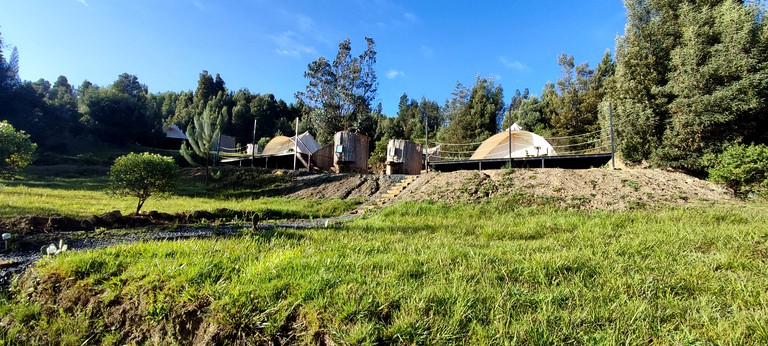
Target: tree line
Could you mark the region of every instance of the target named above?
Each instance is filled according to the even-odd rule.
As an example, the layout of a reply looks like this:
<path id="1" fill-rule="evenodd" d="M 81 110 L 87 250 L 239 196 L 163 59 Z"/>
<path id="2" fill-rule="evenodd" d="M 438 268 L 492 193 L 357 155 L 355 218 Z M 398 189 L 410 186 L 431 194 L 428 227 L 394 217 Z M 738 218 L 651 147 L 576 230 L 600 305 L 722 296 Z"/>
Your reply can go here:
<path id="1" fill-rule="evenodd" d="M 577 64 L 574 56 L 564 53 L 556 58 L 562 72 L 555 82 L 545 84 L 538 95 L 518 88 L 506 103 L 502 86 L 491 78 L 477 76 L 471 88 L 459 83 L 443 104 L 425 98 L 415 99 L 404 93 L 399 99 L 397 115 L 385 115 L 377 101 L 376 48 L 373 38 L 365 38 L 366 48 L 356 56 L 349 38 L 340 42 L 337 54 L 333 59 L 321 57 L 309 64 L 304 74 L 308 81 L 306 89 L 296 93 L 294 102 L 289 104 L 271 94 L 251 94 L 246 88 L 235 92 L 227 89 L 222 77 L 202 71 L 196 90 L 154 94 L 133 75 L 123 74 L 110 86 L 97 86 L 86 81 L 75 89 L 63 75 L 52 85 L 44 80 L 22 82 L 18 76 L 18 52 L 14 49 L 9 57 L 3 56 L 0 44 L 0 117 L 29 133 L 43 150 L 70 150 L 74 138 L 86 137 L 117 145 L 132 142 L 150 144 L 159 137 L 161 126 L 175 124 L 188 133 L 198 123 L 206 121 L 222 133 L 233 135 L 240 144 L 252 142 L 254 121 L 260 144 L 278 134 L 293 134 L 291 123 L 299 117 L 301 131 L 311 131 L 321 143 L 328 143 L 336 131 L 352 129 L 369 135 L 373 141 L 372 150 L 381 154 L 388 139 L 399 138 L 423 141 L 428 133 L 431 141 L 450 143 L 470 143 L 482 141 L 514 122 L 541 135 L 565 137 L 608 130 L 608 115 L 614 113 L 618 152 L 626 160 L 633 163 L 646 162 L 659 167 L 670 167 L 703 176 L 712 157 L 736 143 L 761 144 L 768 142 L 768 102 L 768 34 L 760 2 L 725 0 L 626 0 L 627 22 L 624 34 L 616 40 L 615 60 L 609 50 L 593 69 L 587 62 Z"/>

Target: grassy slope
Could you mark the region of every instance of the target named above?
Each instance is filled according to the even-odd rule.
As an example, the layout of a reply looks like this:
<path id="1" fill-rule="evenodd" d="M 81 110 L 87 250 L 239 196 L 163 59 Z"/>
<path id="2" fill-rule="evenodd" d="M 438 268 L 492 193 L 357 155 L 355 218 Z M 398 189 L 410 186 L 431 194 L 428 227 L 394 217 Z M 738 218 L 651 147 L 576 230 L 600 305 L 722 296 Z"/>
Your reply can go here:
<path id="1" fill-rule="evenodd" d="M 20 289 L 33 299 L 15 298 L 0 309 L 6 321 L 16 321 L 4 336 L 10 340 L 26 334 L 33 341 L 60 340 L 65 343 L 147 341 L 147 337 L 160 336 L 161 344 L 192 335 L 185 328 L 198 325 L 212 341 L 219 338 L 269 341 L 281 338 L 300 343 L 314 343 L 324 338 L 351 343 L 499 344 L 505 341 L 540 344 L 569 343 L 687 344 L 691 343 L 768 344 L 768 206 L 747 205 L 737 210 L 732 207 L 701 207 L 629 212 L 576 212 L 526 208 L 520 209 L 498 200 L 479 206 L 452 207 L 429 204 L 406 204 L 386 209 L 377 215 L 350 223 L 342 228 L 249 234 L 240 238 L 132 244 L 93 252 L 77 252 L 37 263 L 36 280 L 28 276 Z M 128 321 L 129 328 L 117 327 Z"/>
<path id="2" fill-rule="evenodd" d="M 67 167 L 55 166 L 51 168 L 38 167 L 12 181 L 0 181 L 6 187 L 0 187 L 0 218 L 8 218 L 21 215 L 39 215 L 43 216 L 58 215 L 80 218 L 101 214 L 114 210 L 119 210 L 125 214 L 135 212 L 137 199 L 133 197 L 110 197 L 104 192 L 107 185 L 106 169 Z M 273 198 L 253 198 L 263 195 L 262 190 L 256 189 L 231 191 L 212 187 L 207 189 L 198 181 L 181 180 L 176 194 L 166 198 L 150 197 L 141 211 L 155 210 L 170 213 L 204 210 L 212 211 L 221 208 L 244 211 L 261 211 L 269 209 L 279 211 L 284 215 L 294 215 L 298 218 L 323 217 L 337 215 L 355 208 L 362 201 L 337 199 L 325 200 Z M 274 182 L 265 180 L 265 186 Z"/>

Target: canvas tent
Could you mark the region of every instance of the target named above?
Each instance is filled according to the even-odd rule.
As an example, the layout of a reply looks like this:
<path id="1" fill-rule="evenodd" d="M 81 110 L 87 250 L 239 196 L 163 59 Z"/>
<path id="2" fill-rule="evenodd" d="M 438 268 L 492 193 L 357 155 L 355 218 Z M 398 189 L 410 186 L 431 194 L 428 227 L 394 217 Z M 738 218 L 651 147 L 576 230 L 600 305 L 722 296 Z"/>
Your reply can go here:
<path id="1" fill-rule="evenodd" d="M 524 157 L 548 155 L 557 155 L 552 146 L 542 137 L 534 133 L 522 130 L 517 124 L 513 124 L 512 127 L 485 140 L 475 151 L 470 159 L 474 160 L 506 158 L 513 157 Z M 511 143 L 511 157 L 510 154 L 510 141 Z"/>
<path id="2" fill-rule="evenodd" d="M 296 136 L 291 137 L 281 136 L 277 136 L 265 145 L 262 155 L 277 155 L 281 154 L 292 153 L 295 146 L 298 153 L 308 154 L 312 154 L 318 150 L 320 146 L 312 135 L 307 132 L 304 132 L 298 136 L 298 143 L 295 143 Z"/>
<path id="3" fill-rule="evenodd" d="M 177 125 L 173 125 L 169 126 L 164 125 L 163 127 L 163 131 L 165 135 L 166 138 L 185 140 L 187 139 L 186 135 L 183 133 Z"/>
<path id="4" fill-rule="evenodd" d="M 165 136 L 158 141 L 155 145 L 156 147 L 164 149 L 171 149 L 178 150 L 182 144 L 187 138 L 177 125 L 173 125 L 169 126 L 164 125 L 162 129 Z"/>

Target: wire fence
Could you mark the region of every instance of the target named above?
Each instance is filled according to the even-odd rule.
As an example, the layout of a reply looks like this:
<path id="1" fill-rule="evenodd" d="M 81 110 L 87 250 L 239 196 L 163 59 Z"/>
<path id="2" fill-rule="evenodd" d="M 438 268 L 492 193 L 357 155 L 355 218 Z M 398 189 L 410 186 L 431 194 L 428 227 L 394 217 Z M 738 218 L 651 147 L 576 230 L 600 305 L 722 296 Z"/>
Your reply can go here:
<path id="1" fill-rule="evenodd" d="M 529 151 L 524 151 L 524 154 L 515 155 L 514 150 L 512 156 L 517 157 L 560 156 L 611 153 L 611 138 L 610 129 L 605 129 L 582 134 L 554 137 L 543 137 L 551 146 L 552 151 L 547 148 L 537 147 Z M 429 149 L 429 159 L 431 162 L 440 161 L 462 161 L 472 159 L 483 142 L 467 143 L 455 143 L 433 142 L 435 146 Z M 505 149 L 503 158 L 508 158 L 509 149 Z M 475 159 L 482 159 L 481 155 L 476 155 Z M 504 145 L 503 141 L 497 145 Z"/>
<path id="2" fill-rule="evenodd" d="M 218 150 L 218 155 L 223 158 L 244 157 L 248 157 L 252 156 L 250 155 L 248 146 L 226 147 L 221 146 Z"/>

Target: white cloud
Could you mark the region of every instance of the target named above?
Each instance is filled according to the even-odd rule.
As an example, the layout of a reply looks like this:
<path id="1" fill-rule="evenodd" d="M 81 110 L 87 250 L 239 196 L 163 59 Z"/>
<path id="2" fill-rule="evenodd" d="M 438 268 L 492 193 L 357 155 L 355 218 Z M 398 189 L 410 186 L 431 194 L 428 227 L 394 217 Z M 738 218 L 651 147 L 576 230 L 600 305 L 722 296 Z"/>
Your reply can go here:
<path id="1" fill-rule="evenodd" d="M 308 32 L 314 30 L 315 25 L 315 21 L 311 18 L 305 15 L 301 14 L 296 14 L 294 18 L 298 26 L 298 29 L 302 32 Z"/>
<path id="2" fill-rule="evenodd" d="M 530 70 L 530 68 L 526 66 L 526 65 L 519 61 L 512 61 L 507 58 L 508 57 L 502 56 L 500 58 L 499 56 L 499 61 L 506 67 L 510 69 L 521 71 L 526 71 Z"/>
<path id="3" fill-rule="evenodd" d="M 394 69 L 390 69 L 387 73 L 386 75 L 388 79 L 393 79 L 398 77 L 402 77 L 406 74 L 402 71 L 399 71 Z"/>
<path id="4" fill-rule="evenodd" d="M 406 20 L 410 22 L 414 22 L 418 21 L 418 18 L 414 13 L 408 12 L 403 15 L 403 16 Z"/>
<path id="5" fill-rule="evenodd" d="M 285 9 L 281 9 L 277 11 L 282 17 L 283 27 L 297 35 L 297 40 L 299 36 L 303 42 L 313 42 L 313 44 L 319 44 L 326 45 L 331 47 L 336 43 L 329 39 L 329 30 L 326 26 L 307 15 L 293 11 L 289 11 Z"/>
<path id="6" fill-rule="evenodd" d="M 293 31 L 287 31 L 280 34 L 269 36 L 269 37 L 278 47 L 274 50 L 278 55 L 296 58 L 300 58 L 305 54 L 310 54 L 317 55 L 317 50 L 313 47 L 303 43 L 300 37 Z"/>
<path id="7" fill-rule="evenodd" d="M 89 7 L 89 5 L 87 1 L 88 0 L 76 0 L 80 3 L 86 7 Z"/>

